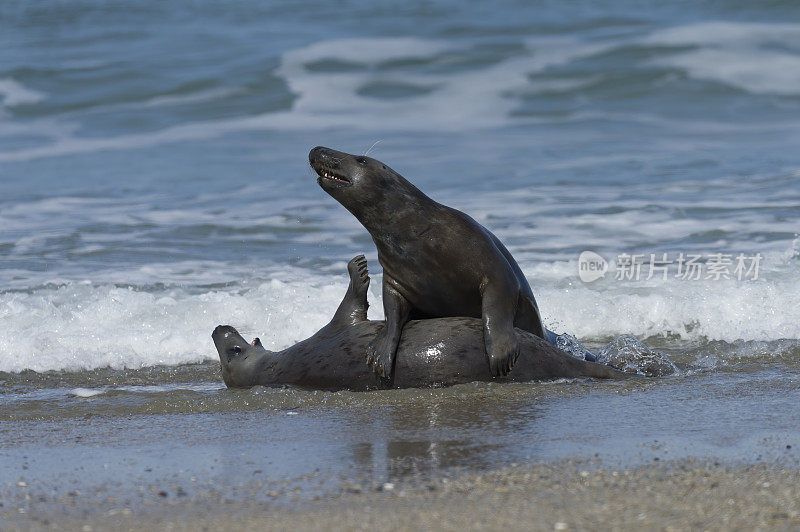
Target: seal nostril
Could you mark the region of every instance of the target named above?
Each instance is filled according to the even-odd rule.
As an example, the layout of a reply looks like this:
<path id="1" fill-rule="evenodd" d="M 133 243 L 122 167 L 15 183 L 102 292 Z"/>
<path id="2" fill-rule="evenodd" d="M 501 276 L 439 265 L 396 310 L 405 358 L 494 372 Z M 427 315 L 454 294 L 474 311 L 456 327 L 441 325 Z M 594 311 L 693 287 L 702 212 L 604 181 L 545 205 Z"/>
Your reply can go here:
<path id="1" fill-rule="evenodd" d="M 232 333 L 236 333 L 238 334 L 235 328 L 229 325 L 218 325 L 212 333 L 212 337 L 220 336 Z"/>
<path id="2" fill-rule="evenodd" d="M 309 151 L 309 162 L 313 163 L 316 160 L 323 159 L 326 148 L 318 146 Z"/>
<path id="3" fill-rule="evenodd" d="M 309 153 L 309 161 L 311 165 L 320 164 L 330 168 L 340 168 L 341 159 L 335 154 L 339 153 L 327 148 L 318 146 L 312 149 Z"/>

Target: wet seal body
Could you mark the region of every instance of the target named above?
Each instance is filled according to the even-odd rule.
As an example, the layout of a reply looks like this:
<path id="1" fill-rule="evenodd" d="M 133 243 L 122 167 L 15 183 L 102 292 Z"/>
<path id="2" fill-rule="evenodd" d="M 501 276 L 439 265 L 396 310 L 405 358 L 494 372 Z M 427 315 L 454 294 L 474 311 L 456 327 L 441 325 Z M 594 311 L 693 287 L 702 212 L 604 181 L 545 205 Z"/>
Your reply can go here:
<path id="1" fill-rule="evenodd" d="M 353 214 L 369 232 L 377 248 L 379 260 L 384 270 L 382 290 L 386 324 L 366 347 L 367 361 L 380 376 L 390 376 L 403 329 L 408 321 L 414 319 L 463 316 L 481 318 L 484 344 L 491 374 L 495 376 L 508 374 L 517 359 L 520 346 L 516 327 L 542 338 L 546 337 L 536 302 L 529 284 L 513 257 L 495 235 L 464 213 L 433 201 L 398 173 L 379 161 L 363 156 L 357 156 L 318 146 L 309 153 L 310 164 L 318 175 L 318 184 Z"/>
<path id="2" fill-rule="evenodd" d="M 580 377 L 621 378 L 624 374 L 608 366 L 574 358 L 532 334 L 521 330 L 516 330 L 519 340 L 519 356 L 513 372 L 505 377 L 491 378 L 484 350 L 482 322 L 477 318 L 461 317 L 409 321 L 403 329 L 399 343 L 392 383 L 379 376 L 363 362 L 363 351 L 385 323 L 367 320 L 367 290 L 369 279 L 365 257 L 359 256 L 351 260 L 348 266 L 350 285 L 331 322 L 311 337 L 279 352 L 267 351 L 257 338 L 250 344 L 231 326 L 221 325 L 214 330 L 212 337 L 220 357 L 223 377 L 227 387 L 239 388 L 257 385 L 292 385 L 310 389 L 359 391 L 392 387 L 399 388 L 422 387 L 494 380 L 501 382 L 543 380 Z"/>

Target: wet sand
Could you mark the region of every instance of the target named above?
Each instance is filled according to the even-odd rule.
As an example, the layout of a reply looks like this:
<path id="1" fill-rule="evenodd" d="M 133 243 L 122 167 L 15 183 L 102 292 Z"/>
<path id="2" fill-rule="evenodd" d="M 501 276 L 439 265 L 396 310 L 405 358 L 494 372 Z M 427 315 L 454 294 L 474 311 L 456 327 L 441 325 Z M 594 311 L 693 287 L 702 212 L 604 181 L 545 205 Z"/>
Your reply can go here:
<path id="1" fill-rule="evenodd" d="M 0 422 L 0 528 L 5 529 L 327 529 L 632 529 L 704 529 L 797 528 L 800 496 L 800 370 L 795 363 L 762 368 L 700 373 L 659 379 L 606 382 L 582 380 L 506 385 L 472 384 L 440 389 L 326 393 L 284 389 L 226 390 L 213 382 L 175 383 L 158 387 L 130 382 L 92 383 L 99 395 L 60 392 L 72 384 L 63 382 L 7 385 Z"/>
<path id="2" fill-rule="evenodd" d="M 369 484 L 357 479 L 346 482 L 322 499 L 305 500 L 301 491 L 271 491 L 270 500 L 255 504 L 242 492 L 230 487 L 222 494 L 211 486 L 185 497 L 145 492 L 137 496 L 136 510 L 106 501 L 81 501 L 81 496 L 66 497 L 63 509 L 38 512 L 36 501 L 27 501 L 24 514 L 14 504 L 5 504 L 0 515 L 10 529 L 126 530 L 151 529 L 188 530 L 286 530 L 408 530 L 429 529 L 452 530 L 542 530 L 653 529 L 670 530 L 795 529 L 800 526 L 800 470 L 763 465 L 725 465 L 688 460 L 621 470 L 575 460 L 501 469 L 478 474 L 468 473 L 429 480 L 414 479 L 395 484 Z"/>

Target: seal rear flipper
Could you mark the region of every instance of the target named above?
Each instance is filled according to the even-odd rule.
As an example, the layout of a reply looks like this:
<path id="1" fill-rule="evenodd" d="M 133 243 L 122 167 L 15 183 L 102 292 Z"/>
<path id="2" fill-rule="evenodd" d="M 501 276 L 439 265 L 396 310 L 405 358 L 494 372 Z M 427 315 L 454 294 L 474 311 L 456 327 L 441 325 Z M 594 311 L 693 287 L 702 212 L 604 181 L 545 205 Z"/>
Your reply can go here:
<path id="1" fill-rule="evenodd" d="M 367 267 L 367 262 L 364 255 L 359 255 L 350 260 L 348 264 L 348 270 L 350 281 L 347 291 L 332 319 L 328 326 L 339 327 L 343 327 L 352 325 L 367 320 L 367 310 L 368 306 L 367 297 L 367 291 L 370 280 Z"/>

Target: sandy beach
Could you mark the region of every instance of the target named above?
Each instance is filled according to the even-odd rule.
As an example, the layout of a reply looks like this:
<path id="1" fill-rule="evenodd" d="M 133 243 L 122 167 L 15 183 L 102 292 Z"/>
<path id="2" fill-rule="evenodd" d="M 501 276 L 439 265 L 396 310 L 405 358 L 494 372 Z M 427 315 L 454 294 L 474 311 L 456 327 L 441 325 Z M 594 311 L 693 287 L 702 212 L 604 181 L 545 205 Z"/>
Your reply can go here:
<path id="1" fill-rule="evenodd" d="M 168 530 L 376 530 L 607 530 L 632 529 L 683 530 L 794 529 L 800 526 L 800 471 L 795 467 L 777 467 L 773 465 L 727 465 L 688 460 L 622 470 L 600 467 L 576 459 L 562 462 L 500 469 L 480 474 L 464 474 L 427 480 L 416 479 L 396 484 L 368 484 L 353 478 L 320 500 L 306 500 L 301 490 L 279 491 L 264 487 L 271 500 L 253 505 L 245 495 L 249 488 L 229 487 L 223 494 L 210 485 L 191 496 L 145 492 L 135 496 L 136 511 L 114 502 L 68 495 L 57 502 L 39 502 L 19 486 L 17 500 L 5 501 L 0 515 L 8 529 L 125 530 L 157 529 Z"/>
<path id="2" fill-rule="evenodd" d="M 28 403 L 45 392 L 28 391 L 31 400 L 14 402 L 11 393 L 0 426 L 0 521 L 5 529 L 131 530 L 266 529 L 335 530 L 387 528 L 392 530 L 437 529 L 712 529 L 792 528 L 800 525 L 800 433 L 797 429 L 797 367 L 785 365 L 780 376 L 761 371 L 743 380 L 736 373 L 622 382 L 588 380 L 498 385 L 479 383 L 438 389 L 324 393 L 284 389 L 225 390 L 214 384 L 157 393 L 119 390 L 38 400 L 36 410 Z M 196 379 L 213 369 L 198 366 L 191 374 Z"/>

